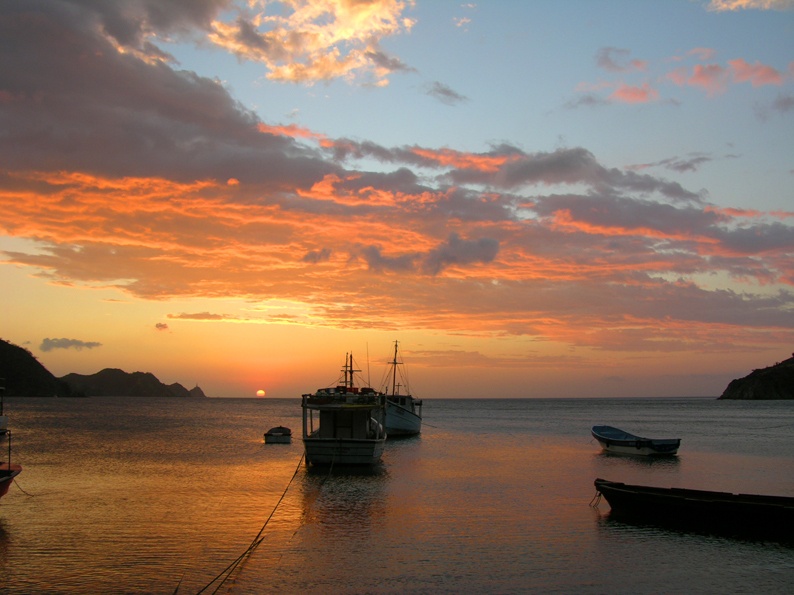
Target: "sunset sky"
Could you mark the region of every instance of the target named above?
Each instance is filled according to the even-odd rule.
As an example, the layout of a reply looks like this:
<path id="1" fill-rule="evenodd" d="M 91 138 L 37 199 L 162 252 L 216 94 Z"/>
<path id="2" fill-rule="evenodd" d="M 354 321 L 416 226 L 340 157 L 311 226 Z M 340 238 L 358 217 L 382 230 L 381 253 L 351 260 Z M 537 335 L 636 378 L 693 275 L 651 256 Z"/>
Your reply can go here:
<path id="1" fill-rule="evenodd" d="M 56 376 L 113 368 L 154 373 L 162 382 L 201 386 L 209 396 L 293 397 L 334 382 L 349 350 L 375 386 L 398 339 L 414 392 L 419 397 L 556 397 L 719 396 L 730 380 L 790 357 L 794 347 L 794 0 L 538 1 L 449 2 L 445 1 L 5 0 L 0 5 L 0 338 L 27 348 Z"/>

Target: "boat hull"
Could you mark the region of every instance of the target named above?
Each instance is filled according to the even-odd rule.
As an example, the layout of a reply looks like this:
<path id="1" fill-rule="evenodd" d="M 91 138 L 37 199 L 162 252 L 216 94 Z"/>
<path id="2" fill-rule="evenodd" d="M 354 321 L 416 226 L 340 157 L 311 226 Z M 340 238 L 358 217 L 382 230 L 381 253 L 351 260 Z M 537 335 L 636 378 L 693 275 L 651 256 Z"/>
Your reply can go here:
<path id="1" fill-rule="evenodd" d="M 594 484 L 598 492 L 605 498 L 616 515 L 645 520 L 684 523 L 691 525 L 709 524 L 723 528 L 748 529 L 771 531 L 785 527 L 789 530 L 794 519 L 794 497 L 737 494 L 678 488 L 663 488 L 626 484 L 596 478 Z"/>
<path id="2" fill-rule="evenodd" d="M 313 465 L 370 465 L 380 460 L 383 453 L 385 439 L 365 440 L 305 437 L 304 442 L 306 463 Z"/>
<path id="3" fill-rule="evenodd" d="M 22 467 L 20 465 L 3 463 L 5 464 L 0 464 L 0 497 L 4 496 L 8 491 L 15 477 L 22 471 Z"/>
<path id="4" fill-rule="evenodd" d="M 386 432 L 389 437 L 402 437 L 420 434 L 422 418 L 415 413 L 393 402 L 387 401 L 385 422 Z"/>

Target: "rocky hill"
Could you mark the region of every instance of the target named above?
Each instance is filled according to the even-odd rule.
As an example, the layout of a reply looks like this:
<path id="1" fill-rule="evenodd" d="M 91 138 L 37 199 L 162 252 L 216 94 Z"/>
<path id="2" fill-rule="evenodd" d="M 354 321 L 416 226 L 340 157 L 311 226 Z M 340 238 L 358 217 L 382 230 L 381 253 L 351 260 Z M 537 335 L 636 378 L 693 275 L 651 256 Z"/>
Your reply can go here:
<path id="1" fill-rule="evenodd" d="M 0 339 L 0 378 L 5 380 L 5 394 L 9 396 L 66 397 L 71 396 L 71 390 L 68 385 L 54 376 L 26 349 Z"/>
<path id="2" fill-rule="evenodd" d="M 105 369 L 93 375 L 69 374 L 58 379 L 48 371 L 28 350 L 0 339 L 0 378 L 5 378 L 6 396 L 39 396 L 49 397 L 96 396 L 165 397 L 189 398 L 194 397 L 207 397 L 198 386 L 189 390 L 177 383 L 166 385 L 159 381 L 153 374 L 140 372 L 128 373 L 118 369 Z"/>
<path id="3" fill-rule="evenodd" d="M 118 369 L 107 368 L 93 375 L 84 375 L 72 373 L 61 378 L 72 390 L 90 396 L 118 396 L 141 397 L 202 397 L 206 396 L 198 386 L 190 390 L 177 383 L 166 385 L 159 381 L 153 374 L 141 372 L 128 373 Z"/>
<path id="4" fill-rule="evenodd" d="M 792 357 L 767 368 L 757 369 L 745 377 L 732 380 L 719 399 L 771 400 L 794 399 L 794 353 Z"/>

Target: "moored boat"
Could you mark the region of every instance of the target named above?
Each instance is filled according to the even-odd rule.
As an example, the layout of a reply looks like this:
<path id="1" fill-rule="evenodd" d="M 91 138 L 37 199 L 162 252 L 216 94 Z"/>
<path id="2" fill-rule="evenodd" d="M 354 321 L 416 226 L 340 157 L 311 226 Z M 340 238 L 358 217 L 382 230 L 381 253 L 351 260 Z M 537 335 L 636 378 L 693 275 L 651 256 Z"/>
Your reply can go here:
<path id="1" fill-rule="evenodd" d="M 386 438 L 385 419 L 386 395 L 369 387 L 356 387 L 354 379 L 355 372 L 352 354 L 346 354 L 345 365 L 343 369 L 344 379 L 342 383 L 330 388 L 321 388 L 313 393 L 302 395 L 303 427 L 302 432 L 306 463 L 312 465 L 373 465 L 379 462 L 383 453 Z"/>
<path id="2" fill-rule="evenodd" d="M 615 454 L 647 456 L 672 456 L 676 455 L 682 441 L 678 438 L 672 439 L 657 439 L 640 437 L 608 425 L 594 425 L 591 430 L 592 435 L 606 452 Z"/>
<path id="3" fill-rule="evenodd" d="M 0 497 L 5 495 L 14 479 L 22 470 L 22 466 L 12 463 L 11 458 L 12 451 L 11 446 L 11 433 L 8 427 L 8 423 L 7 416 L 4 415 L 4 404 L 5 384 L 4 379 L 0 379 L 0 435 L 6 439 L 7 451 L 7 458 L 6 462 L 0 464 Z"/>
<path id="4" fill-rule="evenodd" d="M 794 520 L 794 497 L 731 493 L 679 488 L 666 488 L 627 484 L 598 478 L 594 482 L 597 492 L 606 499 L 614 513 L 654 521 L 672 521 L 681 523 L 718 525 L 722 528 L 752 529 L 760 532 L 785 528 L 790 533 L 791 524 Z"/>
<path id="5" fill-rule="evenodd" d="M 271 444 L 278 443 L 287 444 L 291 443 L 292 434 L 291 429 L 283 426 L 278 426 L 268 430 L 268 431 L 264 433 L 264 440 L 266 444 Z"/>
<path id="6" fill-rule="evenodd" d="M 393 359 L 390 363 L 389 374 L 391 382 L 391 393 L 388 388 L 383 391 L 387 393 L 386 406 L 386 430 L 389 437 L 401 437 L 417 435 L 421 432 L 422 416 L 422 401 L 413 397 L 410 393 L 407 378 L 399 372 L 399 367 L 404 365 L 398 358 L 398 341 L 395 342 Z M 403 388 L 407 390 L 407 394 L 400 394 Z M 398 381 L 398 376 L 402 383 Z"/>

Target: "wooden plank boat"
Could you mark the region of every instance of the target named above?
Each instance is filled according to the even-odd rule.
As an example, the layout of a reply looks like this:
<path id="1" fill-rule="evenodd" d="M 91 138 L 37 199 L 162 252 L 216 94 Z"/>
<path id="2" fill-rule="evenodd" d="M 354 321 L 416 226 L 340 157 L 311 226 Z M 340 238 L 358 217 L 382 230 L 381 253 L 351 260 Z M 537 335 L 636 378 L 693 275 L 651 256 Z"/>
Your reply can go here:
<path id="1" fill-rule="evenodd" d="M 343 383 L 331 388 L 322 388 L 312 393 L 302 395 L 303 427 L 303 439 L 306 463 L 310 465 L 373 465 L 379 462 L 383 453 L 386 439 L 385 420 L 386 394 L 367 387 L 360 388 L 354 385 L 354 371 L 352 354 L 346 354 Z"/>
<path id="2" fill-rule="evenodd" d="M 383 391 L 387 394 L 385 423 L 387 435 L 391 438 L 417 435 L 421 432 L 422 414 L 422 400 L 412 397 L 406 378 L 401 376 L 402 384 L 398 380 L 398 367 L 405 364 L 398 360 L 398 343 L 396 340 L 393 360 L 390 364 L 389 375 L 391 379 L 391 393 L 388 388 Z M 401 394 L 402 387 L 407 390 L 409 394 Z"/>
<path id="3" fill-rule="evenodd" d="M 292 434 L 291 429 L 283 426 L 277 426 L 264 433 L 264 440 L 266 444 L 282 443 L 287 444 L 291 443 Z"/>
<path id="4" fill-rule="evenodd" d="M 744 494 L 677 488 L 665 488 L 626 484 L 598 478 L 594 482 L 597 492 L 606 499 L 615 514 L 655 521 L 672 521 L 693 525 L 711 524 L 722 529 L 732 528 L 765 531 L 784 529 L 790 534 L 794 521 L 794 497 Z"/>
<path id="5" fill-rule="evenodd" d="M 647 456 L 676 456 L 681 440 L 679 439 L 656 439 L 640 437 L 608 425 L 594 425 L 591 430 L 591 434 L 599 443 L 606 452 L 615 454 Z"/>

